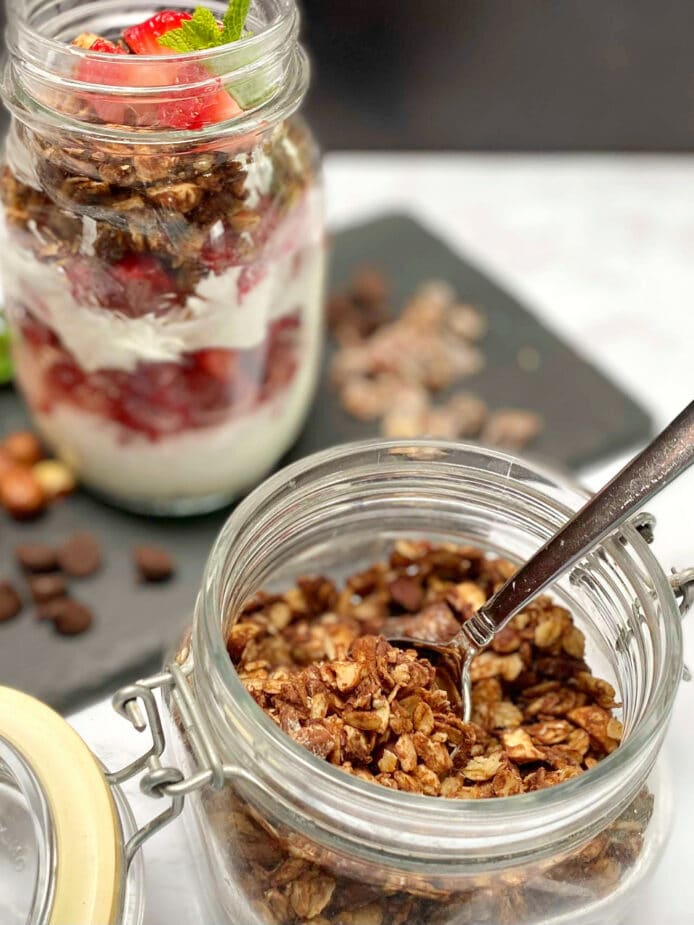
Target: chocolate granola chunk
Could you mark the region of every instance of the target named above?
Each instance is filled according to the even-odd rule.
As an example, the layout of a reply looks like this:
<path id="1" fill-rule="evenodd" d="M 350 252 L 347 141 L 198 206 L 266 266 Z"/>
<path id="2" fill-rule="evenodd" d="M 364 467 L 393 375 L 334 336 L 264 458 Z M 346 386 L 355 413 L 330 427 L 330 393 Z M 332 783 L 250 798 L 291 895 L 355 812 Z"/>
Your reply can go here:
<path id="1" fill-rule="evenodd" d="M 471 723 L 462 721 L 457 688 L 444 661 L 436 665 L 413 650 L 394 649 L 383 637 L 388 634 L 447 642 L 516 569 L 506 560 L 485 557 L 481 551 L 467 546 L 399 540 L 388 559 L 347 578 L 342 591 L 326 578 L 301 579 L 283 595 L 256 599 L 229 630 L 228 649 L 247 691 L 285 732 L 316 755 L 361 778 L 397 790 L 460 799 L 508 796 L 554 785 L 586 771 L 620 745 L 622 725 L 613 713 L 615 693 L 610 684 L 592 675 L 583 657 L 584 638 L 568 611 L 543 595 L 524 608 L 473 662 L 471 670 L 473 710 Z M 308 593 L 320 585 L 330 593 Z"/>

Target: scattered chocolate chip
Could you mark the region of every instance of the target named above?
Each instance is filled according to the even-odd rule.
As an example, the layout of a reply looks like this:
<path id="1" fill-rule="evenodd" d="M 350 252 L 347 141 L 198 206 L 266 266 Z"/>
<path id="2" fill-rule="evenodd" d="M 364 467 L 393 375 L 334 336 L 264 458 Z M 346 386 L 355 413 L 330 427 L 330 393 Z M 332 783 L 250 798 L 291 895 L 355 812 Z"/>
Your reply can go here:
<path id="1" fill-rule="evenodd" d="M 45 544 L 37 543 L 27 544 L 18 545 L 15 549 L 15 556 L 19 564 L 25 571 L 35 573 L 51 572 L 56 570 L 59 566 L 58 554 L 56 549 Z"/>
<path id="2" fill-rule="evenodd" d="M 59 551 L 59 562 L 62 569 L 69 575 L 73 577 L 87 577 L 92 575 L 100 569 L 102 562 L 100 547 L 96 537 L 88 532 L 78 532 L 69 537 L 63 544 Z"/>
<path id="3" fill-rule="evenodd" d="M 15 588 L 8 581 L 0 581 L 0 623 L 6 622 L 11 620 L 19 614 L 22 608 L 22 604 L 21 599 Z"/>
<path id="4" fill-rule="evenodd" d="M 148 582 L 155 582 L 167 580 L 175 572 L 175 564 L 171 555 L 166 551 L 154 546 L 140 546 L 135 548 L 133 552 L 136 567 L 141 578 Z"/>
<path id="5" fill-rule="evenodd" d="M 69 597 L 65 596 L 47 602 L 41 605 L 37 614 L 38 618 L 52 621 L 57 632 L 62 635 L 77 635 L 89 629 L 93 621 L 92 611 L 85 605 Z"/>
<path id="6" fill-rule="evenodd" d="M 64 577 L 59 573 L 37 575 L 29 578 L 28 584 L 33 600 L 39 604 L 58 598 L 64 597 L 67 592 L 66 583 Z"/>

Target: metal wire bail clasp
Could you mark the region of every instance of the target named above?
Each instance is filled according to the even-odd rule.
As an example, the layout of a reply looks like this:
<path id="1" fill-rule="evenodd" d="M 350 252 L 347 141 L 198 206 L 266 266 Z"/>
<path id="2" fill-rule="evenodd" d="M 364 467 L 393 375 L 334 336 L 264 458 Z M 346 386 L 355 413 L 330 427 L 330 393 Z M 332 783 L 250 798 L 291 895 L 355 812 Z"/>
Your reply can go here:
<path id="1" fill-rule="evenodd" d="M 198 708 L 186 677 L 179 666 L 173 662 L 164 672 L 120 689 L 112 699 L 113 708 L 128 720 L 139 733 L 149 730 L 151 744 L 148 750 L 134 761 L 120 770 L 106 774 L 108 782 L 115 787 L 141 774 L 140 787 L 142 792 L 155 798 L 168 797 L 171 803 L 162 813 L 147 823 L 132 836 L 125 847 L 125 859 L 127 868 L 144 842 L 179 815 L 182 811 L 186 795 L 207 785 L 219 789 L 225 783 L 227 769 L 223 767 L 211 740 L 204 727 Z M 175 706 L 178 719 L 186 731 L 196 770 L 187 778 L 180 769 L 162 764 L 166 743 L 156 691 L 167 691 Z"/>
<path id="2" fill-rule="evenodd" d="M 694 605 L 694 567 L 680 571 L 673 569 L 670 579 L 670 584 L 674 594 L 679 604 L 680 613 L 683 619 Z"/>

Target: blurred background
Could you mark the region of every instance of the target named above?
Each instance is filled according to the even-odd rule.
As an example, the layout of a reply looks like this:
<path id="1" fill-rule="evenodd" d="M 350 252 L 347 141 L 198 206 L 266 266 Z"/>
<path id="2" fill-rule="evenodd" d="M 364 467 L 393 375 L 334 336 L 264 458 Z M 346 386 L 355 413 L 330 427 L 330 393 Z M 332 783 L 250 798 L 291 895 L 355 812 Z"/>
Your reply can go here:
<path id="1" fill-rule="evenodd" d="M 316 68 L 307 112 L 325 147 L 332 149 L 438 149 L 543 151 L 584 150 L 686 151 L 694 149 L 694 4 L 689 0 L 490 0 L 357 0 L 348 3 L 303 0 L 305 38 Z"/>
<path id="2" fill-rule="evenodd" d="M 694 4 L 689 0 L 459 0 L 353 0 L 349 3 L 303 0 L 303 34 L 313 60 L 313 81 L 306 112 L 325 149 L 557 151 L 690 151 L 694 149 L 694 58 L 691 47 L 694 30 Z"/>

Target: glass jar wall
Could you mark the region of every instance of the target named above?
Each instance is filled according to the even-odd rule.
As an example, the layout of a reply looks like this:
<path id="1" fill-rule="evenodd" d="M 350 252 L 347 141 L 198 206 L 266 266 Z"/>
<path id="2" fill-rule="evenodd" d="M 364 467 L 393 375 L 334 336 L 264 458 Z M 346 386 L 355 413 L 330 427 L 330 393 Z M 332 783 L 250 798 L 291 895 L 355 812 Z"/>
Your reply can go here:
<path id="1" fill-rule="evenodd" d="M 86 484 L 124 506 L 163 513 L 201 510 L 221 505 L 261 478 L 293 442 L 303 421 L 315 383 L 320 351 L 324 242 L 318 155 L 310 132 L 296 112 L 307 88 L 308 66 L 297 39 L 298 19 L 293 0 L 256 0 L 246 25 L 252 34 L 234 44 L 190 54 L 107 54 L 69 44 L 79 34 L 116 40 L 123 30 L 155 12 L 148 3 L 76 3 L 61 11 L 48 0 L 28 0 L 12 7 L 3 95 L 13 114 L 0 186 L 3 220 L 0 256 L 17 379 L 45 441 L 75 469 Z M 224 6 L 211 4 L 221 19 Z"/>
<path id="2" fill-rule="evenodd" d="M 206 894 L 215 898 L 215 917 L 257 925 L 297 925 L 304 922 L 337 925 L 441 925 L 471 923 L 534 925 L 564 922 L 609 925 L 623 920 L 654 867 L 669 831 L 669 788 L 656 763 L 682 669 L 679 613 L 668 581 L 636 529 L 627 525 L 618 538 L 611 538 L 552 589 L 558 602 L 570 609 L 587 639 L 587 662 L 619 691 L 624 742 L 591 770 L 562 784 L 519 796 L 476 800 L 452 800 L 390 790 L 348 775 L 293 742 L 252 700 L 234 671 L 224 642 L 245 601 L 260 588 L 273 592 L 289 588 L 299 574 L 321 574 L 337 579 L 386 557 L 395 539 L 415 537 L 473 545 L 516 562 L 524 560 L 586 499 L 584 494 L 559 478 L 503 455 L 468 447 L 424 442 L 407 445 L 373 443 L 332 450 L 289 468 L 255 491 L 232 515 L 209 560 L 193 628 L 178 654 L 225 769 L 226 784 L 192 799 L 189 811 L 199 855 L 205 858 Z M 183 763 L 189 762 L 189 744 L 173 712 L 171 727 Z"/>

